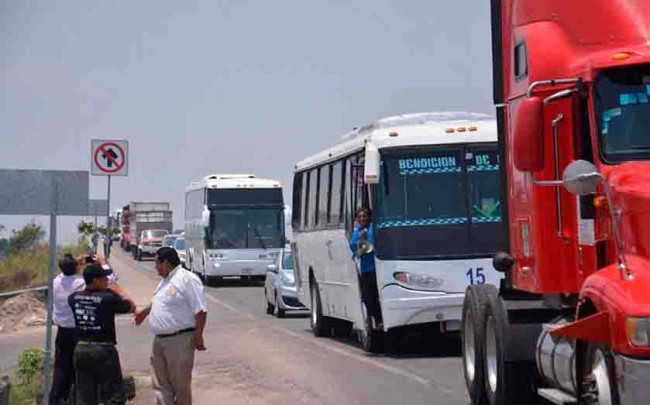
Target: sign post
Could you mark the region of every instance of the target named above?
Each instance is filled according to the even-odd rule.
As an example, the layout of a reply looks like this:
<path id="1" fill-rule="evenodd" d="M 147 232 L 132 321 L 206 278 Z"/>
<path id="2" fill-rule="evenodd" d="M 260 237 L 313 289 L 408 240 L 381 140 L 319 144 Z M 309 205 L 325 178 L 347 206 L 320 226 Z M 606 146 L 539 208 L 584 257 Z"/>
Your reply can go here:
<path id="1" fill-rule="evenodd" d="M 107 200 L 109 209 L 106 214 L 106 230 L 110 235 L 110 206 L 111 176 L 128 176 L 128 140 L 91 140 L 91 174 L 94 176 L 107 176 Z"/>
<path id="2" fill-rule="evenodd" d="M 46 331 L 46 336 L 43 365 L 44 371 L 44 404 L 48 405 L 49 401 L 51 358 L 51 350 L 53 307 L 53 281 L 56 270 L 56 253 L 57 215 L 84 216 L 88 214 L 88 207 L 89 179 L 88 172 L 78 171 L 7 170 L 0 169 L 0 215 L 50 215 L 50 230 L 48 292 Z"/>

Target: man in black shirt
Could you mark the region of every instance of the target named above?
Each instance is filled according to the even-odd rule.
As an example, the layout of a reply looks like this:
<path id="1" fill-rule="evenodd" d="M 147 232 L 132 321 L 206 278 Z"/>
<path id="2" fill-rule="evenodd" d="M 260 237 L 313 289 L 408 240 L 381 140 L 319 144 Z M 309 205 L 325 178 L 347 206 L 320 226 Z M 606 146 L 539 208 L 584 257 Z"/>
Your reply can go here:
<path id="1" fill-rule="evenodd" d="M 115 320 L 115 314 L 134 312 L 135 304 L 130 300 L 108 289 L 108 280 L 102 267 L 98 264 L 93 263 L 85 267 L 83 274 L 86 285 L 85 290 L 73 293 L 69 297 L 68 302 L 74 314 L 78 343 L 75 349 L 74 357 L 75 367 L 77 372 L 76 377 L 77 400 L 79 405 L 98 405 L 100 392 L 105 405 L 121 405 L 125 403 L 120 362 L 116 347 Z"/>

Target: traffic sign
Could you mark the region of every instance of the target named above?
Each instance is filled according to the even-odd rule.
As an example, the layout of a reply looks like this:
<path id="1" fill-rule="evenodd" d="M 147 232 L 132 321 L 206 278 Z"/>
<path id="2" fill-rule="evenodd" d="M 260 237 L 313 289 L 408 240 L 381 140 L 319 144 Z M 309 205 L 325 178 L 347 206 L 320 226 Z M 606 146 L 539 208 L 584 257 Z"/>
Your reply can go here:
<path id="1" fill-rule="evenodd" d="M 124 140 L 91 140 L 91 174 L 95 176 L 128 176 L 128 141 Z"/>

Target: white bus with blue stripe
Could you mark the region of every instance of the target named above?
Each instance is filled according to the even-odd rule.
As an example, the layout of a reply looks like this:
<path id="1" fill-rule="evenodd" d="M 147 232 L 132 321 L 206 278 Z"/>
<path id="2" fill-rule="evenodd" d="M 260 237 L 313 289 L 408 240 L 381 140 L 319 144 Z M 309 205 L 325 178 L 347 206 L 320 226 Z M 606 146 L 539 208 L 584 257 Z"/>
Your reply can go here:
<path id="1" fill-rule="evenodd" d="M 318 335 L 332 331 L 346 334 L 357 329 L 366 349 L 376 350 L 382 333 L 398 327 L 421 325 L 433 326 L 444 332 L 459 330 L 464 292 L 469 284 L 498 284 L 501 277 L 492 267 L 492 256 L 507 243 L 502 221 L 501 186 L 496 121 L 488 116 L 474 113 L 419 113 L 386 118 L 345 135 L 340 144 L 299 162 L 295 167 L 293 188 L 292 243 L 301 300 L 310 307 L 312 328 Z M 354 226 L 354 213 L 358 207 L 371 207 L 373 214 L 376 272 L 384 330 L 373 332 L 360 296 L 358 262 L 353 261 L 348 241 Z"/>

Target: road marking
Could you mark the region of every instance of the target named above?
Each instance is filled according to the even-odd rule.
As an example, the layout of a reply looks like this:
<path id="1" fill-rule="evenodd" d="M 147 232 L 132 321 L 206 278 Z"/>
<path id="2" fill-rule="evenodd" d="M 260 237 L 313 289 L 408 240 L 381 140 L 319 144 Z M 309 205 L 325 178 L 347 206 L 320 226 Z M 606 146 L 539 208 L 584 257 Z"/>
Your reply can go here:
<path id="1" fill-rule="evenodd" d="M 400 368 L 384 364 L 374 359 L 337 347 L 331 345 L 315 339 L 276 325 L 273 323 L 256 318 L 251 312 L 237 308 L 221 299 L 214 296 L 210 291 L 206 291 L 205 294 L 208 300 L 229 310 L 230 311 L 251 321 L 263 322 L 272 329 L 276 331 L 300 340 L 306 343 L 314 345 L 328 351 L 357 361 L 395 375 L 406 378 L 417 383 L 452 396 L 454 392 L 448 388 L 443 386 L 438 386 L 433 382 L 416 374 L 406 371 Z M 145 265 L 144 267 L 150 271 L 152 270 Z"/>
<path id="2" fill-rule="evenodd" d="M 399 368 L 384 364 L 371 358 L 337 347 L 332 346 L 310 337 L 308 337 L 285 328 L 279 327 L 270 322 L 261 321 L 269 325 L 273 330 L 296 338 L 306 343 L 315 345 L 323 349 L 358 361 L 365 364 L 378 368 L 382 370 L 411 380 L 431 388 L 434 384 L 429 380 Z M 208 299 L 224 307 L 241 316 L 243 316 L 252 321 L 258 320 L 249 312 L 239 309 L 215 297 L 208 292 L 206 295 Z M 443 387 L 437 387 L 441 391 L 445 391 L 445 393 L 454 395 L 452 391 Z"/>

